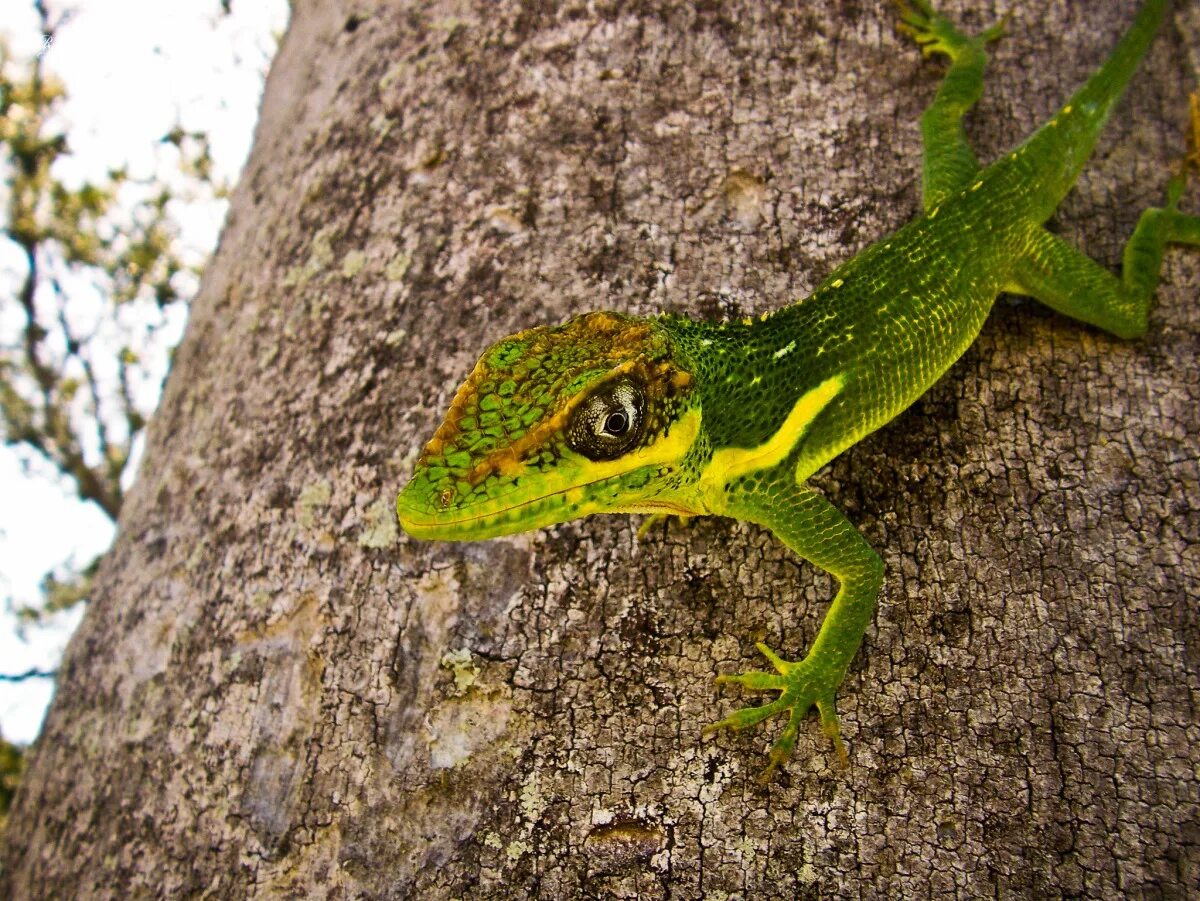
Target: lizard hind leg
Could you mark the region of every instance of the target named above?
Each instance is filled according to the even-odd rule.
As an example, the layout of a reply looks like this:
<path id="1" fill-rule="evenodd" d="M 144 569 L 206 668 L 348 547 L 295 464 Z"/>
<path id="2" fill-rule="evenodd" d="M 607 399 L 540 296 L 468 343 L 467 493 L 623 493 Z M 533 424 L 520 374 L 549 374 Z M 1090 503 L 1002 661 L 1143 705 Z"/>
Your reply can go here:
<path id="1" fill-rule="evenodd" d="M 973 38 L 960 33 L 949 21 L 938 14 L 926 0 L 895 0 L 901 18 L 900 29 L 912 37 L 921 47 L 924 55 L 943 54 L 950 59 L 951 65 L 933 101 L 922 114 L 921 127 L 923 142 L 923 207 L 928 212 L 974 179 L 980 167 L 963 130 L 963 117 L 982 95 L 983 77 L 987 62 L 986 44 L 1000 37 L 1004 30 L 1006 19 Z"/>
<path id="2" fill-rule="evenodd" d="M 1120 279 L 1070 244 L 1039 227 L 1033 232 L 1028 249 L 1015 266 L 1009 291 L 1029 295 L 1063 314 L 1088 323 L 1125 339 L 1140 336 L 1146 329 L 1151 301 L 1160 279 L 1163 255 L 1167 243 L 1200 246 L 1200 216 L 1185 214 L 1177 208 L 1187 183 L 1189 170 L 1200 170 L 1200 91 L 1191 95 L 1192 149 L 1184 159 L 1178 174 L 1169 181 L 1165 206 L 1145 210 L 1124 249 L 1122 271 Z"/>

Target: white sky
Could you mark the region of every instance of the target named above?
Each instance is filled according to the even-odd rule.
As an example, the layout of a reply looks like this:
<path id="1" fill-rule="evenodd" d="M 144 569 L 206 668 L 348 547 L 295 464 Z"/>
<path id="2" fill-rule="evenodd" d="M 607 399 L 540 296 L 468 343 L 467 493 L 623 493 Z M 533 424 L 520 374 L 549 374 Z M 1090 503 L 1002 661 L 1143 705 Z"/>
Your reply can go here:
<path id="1" fill-rule="evenodd" d="M 53 13 L 73 10 L 46 53 L 45 68 L 66 83 L 68 98 L 64 110 L 73 158 L 57 175 L 101 179 L 108 170 L 126 164 L 134 176 L 156 174 L 169 178 L 172 161 L 164 152 L 160 138 L 176 125 L 209 133 L 218 177 L 234 180 L 249 150 L 265 70 L 288 20 L 287 0 L 234 0 L 230 17 L 221 14 L 220 0 L 74 0 L 69 4 L 50 0 Z M 39 582 L 46 572 L 71 557 L 82 566 L 110 544 L 113 531 L 107 517 L 92 505 L 80 503 L 63 480 L 50 477 L 47 465 L 27 475 L 13 451 L 0 446 L 0 594 L 31 605 L 40 597 Z M 0 611 L 0 673 L 19 673 L 31 668 L 55 669 L 79 613 L 49 628 L 30 630 L 27 644 L 14 636 L 15 621 L 9 610 Z M 47 679 L 15 684 L 0 682 L 0 733 L 10 740 L 24 743 L 35 739 L 53 688 Z M 0 31 L 15 54 L 26 59 L 42 46 L 32 0 L 0 0 Z M 220 202 L 191 208 L 179 214 L 183 244 L 199 254 L 212 251 L 225 210 Z"/>

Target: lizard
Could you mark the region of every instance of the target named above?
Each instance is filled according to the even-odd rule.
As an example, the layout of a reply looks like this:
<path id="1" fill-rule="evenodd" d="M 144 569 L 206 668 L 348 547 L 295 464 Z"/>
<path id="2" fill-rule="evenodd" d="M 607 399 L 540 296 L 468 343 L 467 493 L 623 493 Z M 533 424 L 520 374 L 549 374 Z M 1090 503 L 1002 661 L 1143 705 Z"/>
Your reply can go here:
<path id="1" fill-rule="evenodd" d="M 1006 21 L 967 37 L 926 0 L 899 0 L 900 26 L 924 51 L 949 58 L 947 73 L 922 117 L 922 214 L 835 269 L 809 295 L 760 317 L 713 323 L 669 313 L 644 318 L 599 310 L 519 332 L 488 347 L 462 384 L 395 503 L 400 526 L 416 539 L 477 540 L 540 528 L 596 513 L 731 517 L 764 527 L 799 557 L 833 576 L 836 593 L 805 657 L 793 662 L 756 643 L 773 670 L 720 675 L 717 681 L 778 695 L 766 703 L 737 710 L 706 729 L 745 728 L 786 712 L 787 722 L 770 748 L 765 778 L 789 759 L 806 716 L 814 709 L 842 764 L 848 763 L 834 698 L 872 618 L 885 573 L 881 558 L 836 506 L 806 483 L 820 467 L 913 404 L 971 346 L 1000 292 L 1029 296 L 1065 315 L 1127 340 L 1144 335 L 1166 244 L 1200 245 L 1200 217 L 1179 210 L 1189 171 L 1200 166 L 1197 149 L 1168 181 L 1165 205 L 1145 210 L 1126 245 L 1119 277 L 1044 227 L 1093 151 L 1099 133 L 1158 29 L 1168 0 L 1146 0 L 1117 46 L 1084 85 L 1022 144 L 983 168 L 966 140 L 962 118 L 981 97 L 988 44 L 1002 35 Z M 1192 139 L 1200 143 L 1200 101 L 1192 95 Z"/>

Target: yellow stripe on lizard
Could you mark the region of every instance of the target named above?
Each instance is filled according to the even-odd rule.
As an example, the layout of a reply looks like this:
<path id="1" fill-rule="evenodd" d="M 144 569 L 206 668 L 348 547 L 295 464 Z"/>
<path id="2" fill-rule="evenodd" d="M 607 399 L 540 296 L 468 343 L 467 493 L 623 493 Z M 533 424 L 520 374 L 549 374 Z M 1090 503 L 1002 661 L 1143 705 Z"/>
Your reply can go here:
<path id="1" fill-rule="evenodd" d="M 841 374 L 828 378 L 816 387 L 803 394 L 795 403 L 785 420 L 770 438 L 754 448 L 723 448 L 715 451 L 700 478 L 702 492 L 715 498 L 722 495 L 725 484 L 747 474 L 776 467 L 791 453 L 807 428 L 840 391 L 845 380 Z M 708 506 L 711 511 L 721 510 L 720 504 Z"/>

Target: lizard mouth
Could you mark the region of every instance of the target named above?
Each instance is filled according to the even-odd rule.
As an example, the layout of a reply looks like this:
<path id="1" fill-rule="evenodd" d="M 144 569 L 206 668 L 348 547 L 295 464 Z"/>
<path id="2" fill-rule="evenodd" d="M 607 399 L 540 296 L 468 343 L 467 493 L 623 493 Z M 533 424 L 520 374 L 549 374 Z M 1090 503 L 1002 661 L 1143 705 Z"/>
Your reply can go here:
<path id="1" fill-rule="evenodd" d="M 668 497 L 657 496 L 648 486 L 678 467 L 690 451 L 700 430 L 700 414 L 698 410 L 686 414 L 657 441 L 618 460 L 580 463 L 581 468 L 542 479 L 532 475 L 519 489 L 515 482 L 497 497 L 481 498 L 473 506 L 478 512 L 467 513 L 463 508 L 448 510 L 444 516 L 432 510 L 426 493 L 429 486 L 412 480 L 396 499 L 396 511 L 401 526 L 413 538 L 433 540 L 480 540 L 543 527 L 591 514 L 644 512 L 695 515 L 700 511 L 689 510 Z M 513 494 L 533 489 L 534 497 L 514 502 Z M 554 489 L 538 492 L 539 484 Z"/>
<path id="2" fill-rule="evenodd" d="M 671 501 L 658 498 L 609 504 L 596 500 L 573 496 L 615 480 L 620 476 L 609 476 L 565 487 L 528 500 L 493 509 L 484 509 L 469 515 L 457 515 L 453 518 L 422 518 L 420 513 L 427 513 L 406 497 L 408 488 L 397 497 L 396 511 L 401 526 L 411 537 L 428 540 L 480 540 L 540 528 L 583 516 L 599 513 L 665 513 L 677 515 L 695 515 L 695 511 L 689 510 Z"/>
<path id="3" fill-rule="evenodd" d="M 468 540 L 491 537 L 537 526 L 521 526 L 525 519 L 521 514 L 541 504 L 550 505 L 576 487 L 572 486 L 528 500 L 493 509 L 485 509 L 466 516 L 456 512 L 452 518 L 429 517 L 426 511 L 406 502 L 407 491 L 401 493 L 397 499 L 397 515 L 401 526 L 410 536 L 420 539 L 447 539 Z M 511 523 L 511 529 L 494 532 L 489 526 L 493 524 Z M 426 513 L 426 518 L 421 518 L 421 513 Z"/>

